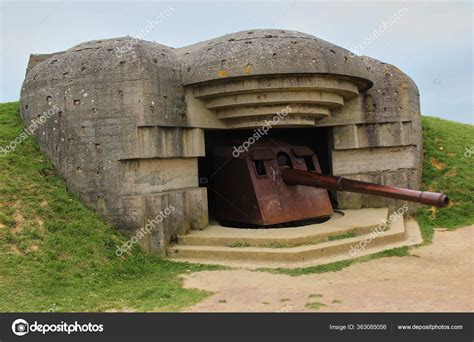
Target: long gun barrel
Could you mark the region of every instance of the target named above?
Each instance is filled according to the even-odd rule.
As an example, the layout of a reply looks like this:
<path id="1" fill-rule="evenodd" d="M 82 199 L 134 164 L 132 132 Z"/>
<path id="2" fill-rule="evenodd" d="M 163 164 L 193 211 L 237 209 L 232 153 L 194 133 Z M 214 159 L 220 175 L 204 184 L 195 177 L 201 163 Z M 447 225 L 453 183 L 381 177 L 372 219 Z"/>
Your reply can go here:
<path id="1" fill-rule="evenodd" d="M 415 202 L 440 207 L 446 207 L 449 203 L 449 199 L 447 195 L 441 193 L 427 192 L 401 188 L 392 186 L 382 185 L 367 182 L 352 180 L 345 178 L 334 176 L 326 175 L 316 172 L 298 170 L 288 167 L 282 167 L 281 171 L 283 179 L 287 185 L 301 185 L 339 191 L 345 191 L 373 195 Z"/>

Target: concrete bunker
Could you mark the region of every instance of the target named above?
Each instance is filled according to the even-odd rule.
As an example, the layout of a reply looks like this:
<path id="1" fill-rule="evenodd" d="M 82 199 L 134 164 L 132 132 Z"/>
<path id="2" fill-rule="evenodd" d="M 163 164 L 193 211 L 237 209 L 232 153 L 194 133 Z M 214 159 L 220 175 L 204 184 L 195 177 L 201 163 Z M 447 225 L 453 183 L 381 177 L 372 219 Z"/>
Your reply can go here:
<path id="1" fill-rule="evenodd" d="M 154 229 L 139 240 L 144 249 L 161 254 L 180 235 L 207 227 L 209 223 L 208 197 L 212 206 L 212 198 L 203 180 L 210 177 L 206 168 L 209 146 L 231 135 L 246 142 L 250 134 L 287 108 L 288 114 L 271 128 L 269 136 L 279 139 L 302 142 L 316 149 L 324 172 L 352 179 L 415 189 L 420 187 L 422 148 L 418 89 L 413 81 L 396 67 L 368 57 L 355 56 L 347 50 L 307 34 L 283 30 L 255 30 L 239 32 L 178 49 L 146 41 L 136 41 L 131 50 L 124 53 L 123 47 L 132 40 L 128 37 L 87 42 L 56 54 L 31 56 L 21 94 L 21 116 L 28 125 L 40 114 L 53 108 L 57 115 L 38 127 L 35 134 L 42 150 L 53 162 L 58 172 L 66 181 L 69 189 L 120 229 L 131 234 L 155 219 Z M 344 192 L 333 194 L 333 201 L 341 209 L 397 207 L 401 201 Z M 157 222 L 159 214 L 171 206 L 174 210 Z"/>

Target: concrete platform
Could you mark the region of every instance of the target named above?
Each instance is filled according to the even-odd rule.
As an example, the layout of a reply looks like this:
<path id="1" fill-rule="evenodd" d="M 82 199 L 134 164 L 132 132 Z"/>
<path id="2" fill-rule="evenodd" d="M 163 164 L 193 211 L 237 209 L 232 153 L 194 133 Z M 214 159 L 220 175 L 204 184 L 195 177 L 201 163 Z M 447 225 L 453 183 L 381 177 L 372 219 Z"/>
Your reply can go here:
<path id="1" fill-rule="evenodd" d="M 338 212 L 333 218 L 324 223 L 292 228 L 264 229 L 247 229 L 229 228 L 216 225 L 212 225 L 201 231 L 193 231 L 187 235 L 179 237 L 179 244 L 168 248 L 168 255 L 172 258 L 186 261 L 246 268 L 277 267 L 293 268 L 317 265 L 358 257 L 397 247 L 412 245 L 422 242 L 418 226 L 415 221 L 405 221 L 402 216 L 397 219 L 384 231 L 376 230 L 388 216 L 387 208 L 375 209 L 347 210 Z"/>

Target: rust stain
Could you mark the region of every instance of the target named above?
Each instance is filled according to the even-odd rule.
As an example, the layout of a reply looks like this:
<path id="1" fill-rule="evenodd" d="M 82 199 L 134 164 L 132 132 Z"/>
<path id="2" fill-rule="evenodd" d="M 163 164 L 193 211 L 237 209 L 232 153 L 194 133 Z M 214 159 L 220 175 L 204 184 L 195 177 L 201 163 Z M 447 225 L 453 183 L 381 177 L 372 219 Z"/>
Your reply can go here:
<path id="1" fill-rule="evenodd" d="M 217 74 L 218 77 L 226 77 L 228 76 L 228 72 L 227 71 L 223 69 L 224 70 L 220 70 Z"/>

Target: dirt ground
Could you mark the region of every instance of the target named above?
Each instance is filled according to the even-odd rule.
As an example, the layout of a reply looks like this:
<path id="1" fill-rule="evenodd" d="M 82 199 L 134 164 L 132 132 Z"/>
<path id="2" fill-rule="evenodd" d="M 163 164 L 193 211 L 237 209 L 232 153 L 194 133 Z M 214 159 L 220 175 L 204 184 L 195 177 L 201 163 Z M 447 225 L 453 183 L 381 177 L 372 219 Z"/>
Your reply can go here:
<path id="1" fill-rule="evenodd" d="M 184 276 L 184 286 L 214 292 L 210 297 L 187 310 L 195 312 L 285 312 L 319 311 L 324 312 L 378 312 L 433 312 L 446 311 L 459 312 L 474 311 L 474 225 L 453 231 L 437 230 L 432 245 L 411 249 L 410 256 L 383 258 L 353 265 L 338 272 L 334 272 L 293 277 L 291 276 L 239 269 L 235 270 L 198 272 Z"/>

